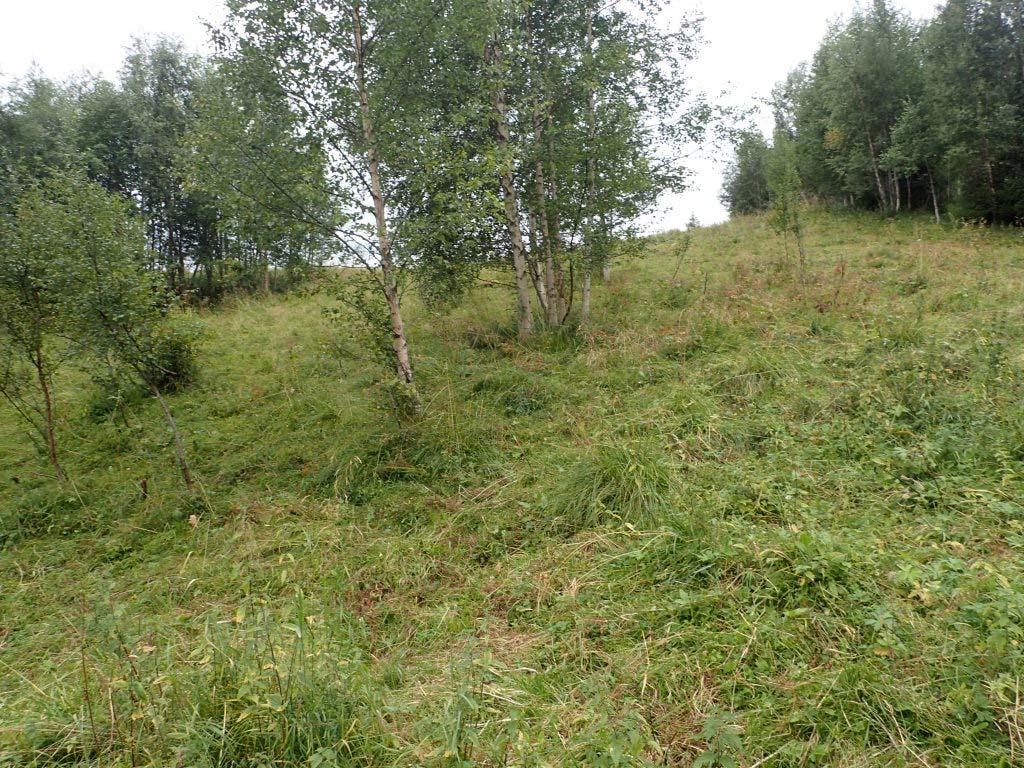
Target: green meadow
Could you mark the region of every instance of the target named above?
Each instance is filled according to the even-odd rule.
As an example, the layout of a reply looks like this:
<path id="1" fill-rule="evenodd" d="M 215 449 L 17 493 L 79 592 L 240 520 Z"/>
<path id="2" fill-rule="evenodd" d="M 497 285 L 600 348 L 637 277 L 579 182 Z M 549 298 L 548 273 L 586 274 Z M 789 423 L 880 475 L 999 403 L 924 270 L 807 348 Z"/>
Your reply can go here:
<path id="1" fill-rule="evenodd" d="M 516 341 L 511 291 L 481 283 L 457 309 L 441 313 L 409 300 L 409 328 L 423 411 L 400 429 L 387 405 L 378 365 L 325 311 L 337 304 L 328 291 L 236 299 L 190 315 L 202 329 L 197 382 L 168 397 L 190 452 L 199 491 L 184 491 L 158 404 L 140 395 L 113 409 L 85 371 L 60 375 L 58 430 L 71 483 L 60 487 L 8 408 L 0 414 L 0 765 L 219 768 L 439 766 L 721 766 L 1024 766 L 1024 239 L 1020 230 L 938 226 L 926 218 L 814 213 L 806 220 L 806 266 L 760 216 L 648 240 L 642 257 L 616 264 L 608 281 L 595 281 L 592 321 Z"/>

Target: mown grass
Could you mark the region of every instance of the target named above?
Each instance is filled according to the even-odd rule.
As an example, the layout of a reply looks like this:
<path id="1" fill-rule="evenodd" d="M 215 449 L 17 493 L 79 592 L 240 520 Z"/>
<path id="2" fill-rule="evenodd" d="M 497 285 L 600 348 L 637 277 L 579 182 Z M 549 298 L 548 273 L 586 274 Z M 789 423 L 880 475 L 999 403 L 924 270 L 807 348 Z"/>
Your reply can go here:
<path id="1" fill-rule="evenodd" d="M 74 487 L 60 492 L 6 410 L 0 413 L 0 766 L 807 766 L 1024 765 L 1024 709 L 1020 696 L 1024 634 L 1024 239 L 1019 232 L 933 226 L 927 220 L 815 215 L 808 222 L 809 265 L 803 282 L 767 223 L 755 217 L 697 231 L 678 271 L 674 235 L 652 239 L 647 258 L 618 266 L 609 284 L 597 287 L 591 326 L 517 345 L 509 332 L 510 296 L 483 286 L 451 315 L 410 309 L 425 414 L 402 433 L 381 408 L 372 365 L 338 350 L 339 332 L 320 312 L 328 298 L 295 296 L 236 304 L 198 316 L 205 329 L 198 383 L 170 398 L 188 441 L 203 491 L 194 499 L 183 493 L 156 407 L 143 399 L 129 407 L 129 425 L 88 406 L 96 398 L 83 374 L 64 380 L 61 430 Z"/>

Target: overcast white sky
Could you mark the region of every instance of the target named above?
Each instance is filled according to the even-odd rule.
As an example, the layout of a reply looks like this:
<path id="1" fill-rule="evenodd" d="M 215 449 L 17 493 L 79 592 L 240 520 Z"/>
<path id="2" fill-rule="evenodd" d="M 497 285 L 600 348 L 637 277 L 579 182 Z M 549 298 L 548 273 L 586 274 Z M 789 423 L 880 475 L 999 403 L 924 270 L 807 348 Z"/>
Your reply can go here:
<path id="1" fill-rule="evenodd" d="M 51 77 L 62 78 L 85 71 L 115 77 L 126 46 L 133 36 L 163 34 L 179 37 L 196 50 L 204 49 L 206 36 L 203 20 L 216 22 L 224 13 L 219 0 L 0 0 L 0 80 L 23 74 L 34 62 Z M 851 11 L 856 0 L 673 0 L 679 11 L 695 7 L 704 13 L 706 46 L 692 73 L 695 86 L 714 95 L 729 90 L 728 102 L 742 104 L 769 95 L 771 88 L 792 68 L 812 55 L 830 20 Z M 727 216 L 718 201 L 722 159 L 711 154 L 693 160 L 695 175 L 690 192 L 668 200 L 653 229 L 681 228 L 693 213 L 704 225 L 723 220 Z M 917 18 L 931 17 L 938 0 L 897 0 L 897 4 Z"/>

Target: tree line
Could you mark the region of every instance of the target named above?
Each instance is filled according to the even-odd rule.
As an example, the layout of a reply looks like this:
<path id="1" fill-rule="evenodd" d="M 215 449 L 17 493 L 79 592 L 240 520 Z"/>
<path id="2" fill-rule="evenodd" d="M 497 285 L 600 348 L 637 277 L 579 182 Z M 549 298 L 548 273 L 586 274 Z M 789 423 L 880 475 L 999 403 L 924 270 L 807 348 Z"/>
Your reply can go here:
<path id="1" fill-rule="evenodd" d="M 270 266 L 290 275 L 304 265 L 324 260 L 327 251 L 314 230 L 253 217 L 253 209 L 197 180 L 189 152 L 195 135 L 208 118 L 218 73 L 211 62 L 185 50 L 178 41 L 160 39 L 153 41 L 136 41 L 127 54 L 117 82 L 90 77 L 59 83 L 36 71 L 7 85 L 0 109 L 0 203 L 8 212 L 21 191 L 57 173 L 73 171 L 128 201 L 145 228 L 148 267 L 161 272 L 170 291 L 195 298 L 214 298 L 232 289 L 268 289 Z M 277 151 L 292 153 L 294 163 L 305 163 L 306 183 L 316 187 L 316 156 L 299 141 L 285 142 L 282 136 Z"/>
<path id="2" fill-rule="evenodd" d="M 947 0 L 932 20 L 919 24 L 893 8 L 887 0 L 878 0 L 832 27 L 810 63 L 797 68 L 772 93 L 775 129 L 771 142 L 755 131 L 746 132 L 738 142 L 735 156 L 727 172 L 722 199 L 732 213 L 739 214 L 770 208 L 786 164 L 792 165 L 803 200 L 890 213 L 925 209 L 939 221 L 944 214 L 957 218 L 1019 224 L 1024 213 L 1024 5 L 1018 0 Z"/>
<path id="3" fill-rule="evenodd" d="M 9 85 L 0 108 L 0 377 L 0 390 L 35 427 L 60 478 L 54 430 L 52 377 L 65 357 L 88 359 L 92 375 L 133 381 L 160 400 L 169 425 L 178 434 L 161 393 L 189 378 L 192 338 L 175 325 L 173 305 L 236 290 L 269 291 L 273 281 L 298 279 L 310 265 L 337 265 L 332 288 L 352 323 L 366 333 L 389 375 L 396 405 L 418 409 L 403 299 L 411 289 L 432 306 L 452 305 L 485 271 L 506 270 L 514 313 L 515 334 L 524 341 L 542 327 L 588 322 L 593 281 L 607 276 L 612 260 L 634 250 L 640 220 L 664 192 L 684 185 L 683 146 L 702 140 L 712 109 L 688 89 L 685 70 L 699 43 L 699 20 L 687 17 L 668 29 L 659 2 L 600 3 L 595 0 L 329 0 L 229 0 L 227 21 L 212 33 L 214 54 L 203 59 L 170 39 L 135 43 L 116 82 L 90 78 L 59 84 L 35 72 Z M 187 485 L 192 481 L 180 438 L 176 454 Z"/>

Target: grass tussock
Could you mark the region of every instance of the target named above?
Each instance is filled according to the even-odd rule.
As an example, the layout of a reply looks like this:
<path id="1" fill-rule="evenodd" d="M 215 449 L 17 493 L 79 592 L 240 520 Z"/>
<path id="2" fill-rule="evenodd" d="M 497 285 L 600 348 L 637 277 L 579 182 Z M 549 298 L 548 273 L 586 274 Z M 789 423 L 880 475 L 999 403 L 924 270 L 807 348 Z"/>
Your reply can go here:
<path id="1" fill-rule="evenodd" d="M 268 765 L 294 767 L 320 765 L 366 768 L 387 763 L 388 741 L 361 653 L 348 636 L 349 629 L 318 616 L 302 617 L 301 609 L 292 621 L 274 622 L 265 613 L 254 622 L 240 606 L 232 618 L 206 626 L 201 641 L 185 649 L 169 643 L 170 638 L 144 638 L 131 643 L 118 629 L 97 637 L 87 631 L 80 638 L 80 689 L 49 698 L 41 709 L 22 713 L 15 740 L 3 754 L 6 764 L 22 766 L 79 765 L 182 765 L 231 768 L 255 768 Z"/>
<path id="2" fill-rule="evenodd" d="M 558 484 L 549 497 L 553 526 L 570 533 L 614 522 L 634 526 L 648 526 L 671 505 L 674 490 L 676 469 L 664 447 L 651 438 L 627 438 L 620 441 L 599 444 L 558 476 Z"/>

